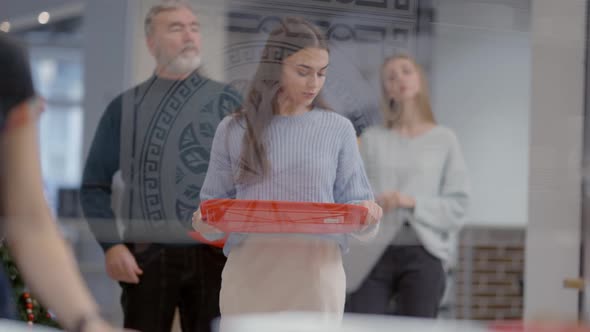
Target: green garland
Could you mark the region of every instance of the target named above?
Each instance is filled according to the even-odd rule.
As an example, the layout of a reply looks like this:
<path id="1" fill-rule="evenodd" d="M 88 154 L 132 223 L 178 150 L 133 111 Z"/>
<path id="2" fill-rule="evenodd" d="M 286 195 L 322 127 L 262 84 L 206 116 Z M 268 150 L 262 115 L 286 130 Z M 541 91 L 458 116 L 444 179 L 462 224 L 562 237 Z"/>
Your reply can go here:
<path id="1" fill-rule="evenodd" d="M 21 320 L 30 324 L 37 324 L 56 328 L 60 327 L 53 318 L 51 313 L 39 304 L 37 300 L 31 296 L 18 270 L 14 261 L 9 253 L 8 248 L 4 245 L 0 243 L 0 255 L 4 269 L 10 280 L 13 292 L 13 298 L 18 310 L 18 315 Z"/>

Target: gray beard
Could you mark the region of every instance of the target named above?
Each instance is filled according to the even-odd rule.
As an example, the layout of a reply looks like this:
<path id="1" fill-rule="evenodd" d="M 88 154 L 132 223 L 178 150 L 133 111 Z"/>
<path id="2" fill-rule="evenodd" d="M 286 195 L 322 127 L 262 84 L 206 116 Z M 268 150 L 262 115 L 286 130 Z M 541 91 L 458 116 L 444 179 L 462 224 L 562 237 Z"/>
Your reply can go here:
<path id="1" fill-rule="evenodd" d="M 201 58 L 198 54 L 197 56 L 187 57 L 182 57 L 180 56 L 169 62 L 165 68 L 168 71 L 176 75 L 180 75 L 185 74 L 191 72 L 195 70 L 200 66 L 201 62 Z"/>

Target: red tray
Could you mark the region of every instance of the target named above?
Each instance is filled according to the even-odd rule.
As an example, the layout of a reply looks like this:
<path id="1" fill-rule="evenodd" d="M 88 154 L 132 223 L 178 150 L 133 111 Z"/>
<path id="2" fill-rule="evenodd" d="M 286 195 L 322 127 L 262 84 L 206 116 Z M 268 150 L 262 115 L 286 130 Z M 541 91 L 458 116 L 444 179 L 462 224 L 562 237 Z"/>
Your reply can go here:
<path id="1" fill-rule="evenodd" d="M 522 322 L 515 321 L 511 322 L 492 322 L 489 327 L 491 332 L 590 332 L 590 326 L 586 326 L 578 323 L 563 323 L 546 321 L 548 322 Z"/>
<path id="2" fill-rule="evenodd" d="M 211 199 L 201 203 L 201 212 L 204 221 L 225 232 L 262 233 L 309 233 L 318 234 L 341 233 L 349 233 L 360 230 L 364 225 L 368 212 L 367 208 L 358 205 L 327 203 L 299 202 L 259 200 Z"/>

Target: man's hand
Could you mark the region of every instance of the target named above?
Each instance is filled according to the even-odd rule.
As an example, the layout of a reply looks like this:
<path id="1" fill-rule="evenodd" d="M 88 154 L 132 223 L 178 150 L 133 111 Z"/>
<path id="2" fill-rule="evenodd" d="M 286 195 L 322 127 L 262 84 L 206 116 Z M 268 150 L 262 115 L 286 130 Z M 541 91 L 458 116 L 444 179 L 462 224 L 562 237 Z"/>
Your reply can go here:
<path id="1" fill-rule="evenodd" d="M 106 270 L 109 276 L 114 280 L 119 281 L 136 284 L 139 283 L 139 276 L 144 273 L 139 267 L 135 258 L 125 244 L 118 244 L 108 249 L 105 254 Z"/>

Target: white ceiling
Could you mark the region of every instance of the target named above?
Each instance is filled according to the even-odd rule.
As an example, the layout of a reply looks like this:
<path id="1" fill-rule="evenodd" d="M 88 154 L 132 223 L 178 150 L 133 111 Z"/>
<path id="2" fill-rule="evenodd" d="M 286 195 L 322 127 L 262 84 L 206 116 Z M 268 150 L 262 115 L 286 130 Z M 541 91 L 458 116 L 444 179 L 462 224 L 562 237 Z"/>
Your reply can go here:
<path id="1" fill-rule="evenodd" d="M 31 20 L 35 20 L 38 14 L 43 11 L 54 12 L 59 16 L 66 12 L 74 10 L 79 10 L 85 1 L 83 0 L 0 0 L 0 22 L 5 21 L 14 22 L 18 24 L 25 24 Z"/>

